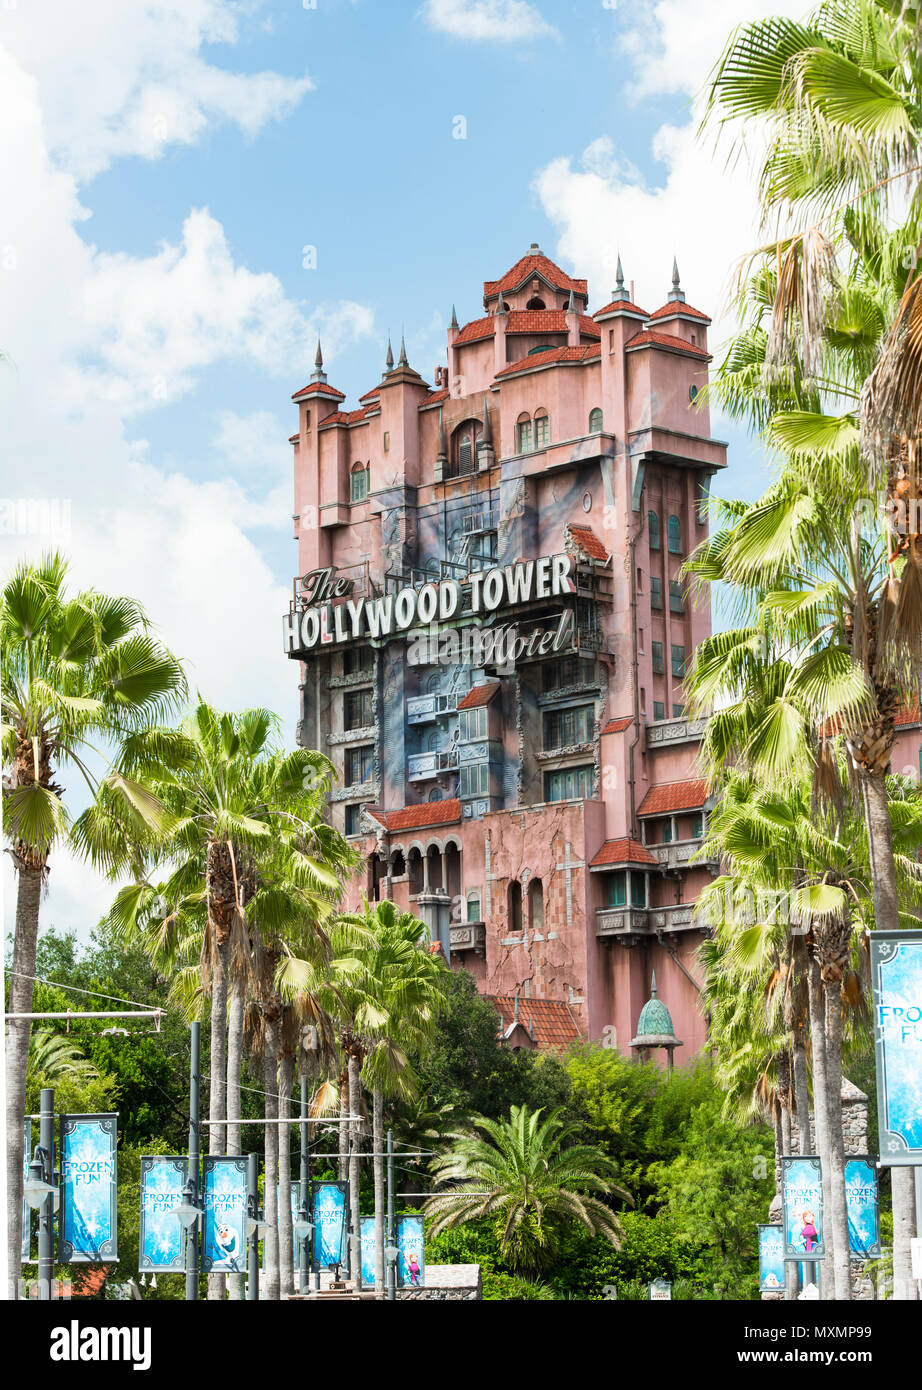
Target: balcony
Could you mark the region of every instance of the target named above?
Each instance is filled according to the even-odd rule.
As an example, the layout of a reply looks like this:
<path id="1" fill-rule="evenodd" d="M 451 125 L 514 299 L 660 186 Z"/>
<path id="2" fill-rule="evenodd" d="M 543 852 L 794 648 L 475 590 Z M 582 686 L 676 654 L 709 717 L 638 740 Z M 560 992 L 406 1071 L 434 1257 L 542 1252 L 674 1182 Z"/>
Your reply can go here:
<path id="1" fill-rule="evenodd" d="M 458 769 L 458 749 L 441 751 L 432 751 L 409 756 L 407 761 L 408 769 L 408 781 L 420 781 L 436 777 L 443 773 Z"/>
<path id="2" fill-rule="evenodd" d="M 406 703 L 408 724 L 419 724 L 439 719 L 456 711 L 457 698 L 446 694 L 438 693 L 409 697 Z"/>
<path id="3" fill-rule="evenodd" d="M 451 925 L 449 937 L 450 943 L 450 951 L 455 952 L 473 951 L 483 954 L 485 947 L 485 923 L 481 921 Z"/>
<path id="4" fill-rule="evenodd" d="M 646 739 L 647 747 L 675 746 L 687 742 L 699 742 L 703 736 L 707 726 L 707 719 L 692 720 L 681 718 L 647 724 L 646 729 Z"/>
<path id="5" fill-rule="evenodd" d="M 665 932 L 670 933 L 705 929 L 694 921 L 695 904 L 672 904 L 664 907 L 638 908 L 625 906 L 610 908 L 601 908 L 596 910 L 596 936 L 625 940 L 629 944 Z"/>

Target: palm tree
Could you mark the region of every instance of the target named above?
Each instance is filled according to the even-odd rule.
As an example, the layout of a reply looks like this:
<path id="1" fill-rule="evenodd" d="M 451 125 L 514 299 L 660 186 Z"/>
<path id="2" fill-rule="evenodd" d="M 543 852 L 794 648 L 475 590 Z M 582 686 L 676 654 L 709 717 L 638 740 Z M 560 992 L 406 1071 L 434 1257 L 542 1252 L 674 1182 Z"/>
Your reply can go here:
<path id="1" fill-rule="evenodd" d="M 597 1193 L 633 1204 L 629 1195 L 613 1181 L 614 1165 L 608 1157 L 592 1146 L 568 1142 L 576 1132 L 562 1124 L 559 1109 L 542 1118 L 543 1111 L 512 1105 L 509 1120 L 497 1121 L 475 1116 L 472 1123 L 479 1133 L 459 1132 L 450 1136 L 454 1141 L 450 1150 L 433 1162 L 432 1170 L 440 1185 L 453 1185 L 450 1191 L 440 1192 L 426 1201 L 432 1235 L 472 1220 L 495 1218 L 502 1254 L 515 1270 L 532 1277 L 553 1263 L 562 1224 L 576 1221 L 592 1235 L 604 1236 L 618 1249 L 621 1231 L 616 1215 L 607 1204 L 588 1193 Z"/>
<path id="2" fill-rule="evenodd" d="M 868 829 L 874 848 L 875 917 L 879 929 L 896 929 L 899 913 L 884 789 L 891 751 L 893 710 L 887 688 L 908 679 L 917 691 L 922 665 L 922 521 L 917 503 L 922 487 L 922 279 L 917 270 L 922 238 L 922 202 L 917 181 L 908 180 L 919 169 L 922 122 L 922 17 L 918 6 L 899 0 L 826 0 L 806 25 L 777 17 L 738 29 L 713 75 L 708 119 L 762 124 L 770 138 L 761 171 L 761 197 L 767 215 L 786 203 L 802 218 L 801 228 L 775 243 L 778 269 L 766 363 L 783 371 L 798 352 L 808 377 L 815 375 L 829 337 L 828 291 L 836 278 L 833 249 L 836 226 L 844 227 L 860 269 L 891 280 L 899 301 L 890 314 L 880 356 L 860 395 L 861 441 L 871 487 L 884 484 L 891 508 L 911 500 L 901 539 L 888 549 L 884 600 L 862 634 L 858 658 L 878 681 L 876 708 L 849 746 L 861 787 Z M 907 1168 L 892 1169 L 894 1209 L 894 1297 L 916 1299 L 911 1269 L 912 1178 Z M 882 239 L 879 234 L 894 191 L 908 200 L 897 235 Z"/>
<path id="3" fill-rule="evenodd" d="M 108 761 L 100 744 L 118 749 L 131 731 L 172 711 L 185 694 L 182 666 L 151 632 L 145 612 L 133 600 L 86 591 L 71 597 L 66 592 L 67 563 L 55 553 L 36 564 L 23 562 L 12 572 L 0 595 L 0 689 L 4 775 L 3 818 L 18 883 L 16 915 L 8 1013 L 31 1013 L 41 894 L 49 874 L 51 850 L 71 837 L 72 825 L 57 770 L 70 765 L 82 776 L 94 798 L 106 793 L 122 802 L 134 824 L 157 824 L 159 809 L 155 798 L 113 764 L 101 780 L 90 770 L 88 755 Z M 30 1030 L 28 1020 L 12 1019 L 7 1023 L 6 1066 L 7 1209 L 9 1298 L 17 1298 L 19 1282 L 25 1089 Z M 78 836 L 75 848 L 85 849 Z"/>

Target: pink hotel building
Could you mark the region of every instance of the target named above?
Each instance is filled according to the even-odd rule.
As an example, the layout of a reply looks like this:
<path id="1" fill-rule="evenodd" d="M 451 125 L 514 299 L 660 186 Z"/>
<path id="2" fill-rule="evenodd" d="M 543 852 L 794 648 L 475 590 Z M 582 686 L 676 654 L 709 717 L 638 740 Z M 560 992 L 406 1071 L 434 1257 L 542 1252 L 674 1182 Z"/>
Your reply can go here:
<path id="1" fill-rule="evenodd" d="M 705 1046 L 706 1025 L 698 1005 L 695 900 L 717 866 L 695 862 L 710 804 L 694 764 L 701 726 L 684 717 L 683 673 L 696 645 L 710 630 L 710 607 L 687 593 L 679 577 L 684 558 L 707 535 L 706 500 L 710 477 L 726 464 L 726 446 L 710 437 L 709 412 L 695 401 L 708 376 L 708 315 L 687 303 L 676 269 L 666 302 L 652 313 L 637 306 L 621 275 L 608 303 L 590 314 L 587 281 L 571 278 L 534 245 L 501 279 L 484 283 L 483 316 L 460 327 L 453 311 L 444 364 L 430 386 L 401 355 L 351 411 L 318 362 L 309 384 L 296 393 L 299 429 L 293 437 L 298 578 L 284 626 L 285 653 L 302 664 L 299 742 L 326 752 L 336 766 L 332 819 L 363 855 L 349 901 L 389 897 L 424 918 L 453 966 L 468 969 L 482 992 L 497 998 L 504 1036 L 529 1046 L 581 1035 L 629 1051 L 655 970 L 659 999 L 671 1010 L 681 1064 Z M 470 638 L 462 650 L 419 636 L 439 632 Z M 511 653 L 490 642 L 502 633 L 520 639 Z"/>

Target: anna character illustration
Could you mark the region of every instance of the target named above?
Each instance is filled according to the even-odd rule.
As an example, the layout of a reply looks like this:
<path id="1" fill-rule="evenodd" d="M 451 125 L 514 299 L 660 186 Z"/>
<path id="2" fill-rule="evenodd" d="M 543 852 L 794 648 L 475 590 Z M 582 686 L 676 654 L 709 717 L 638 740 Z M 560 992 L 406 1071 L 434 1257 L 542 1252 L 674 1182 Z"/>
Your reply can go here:
<path id="1" fill-rule="evenodd" d="M 411 1286 L 418 1286 L 420 1279 L 420 1267 L 416 1252 L 410 1252 L 407 1257 L 407 1265 Z"/>
<path id="2" fill-rule="evenodd" d="M 811 1253 L 818 1247 L 818 1231 L 816 1227 L 814 1214 L 810 1209 L 805 1209 L 802 1215 L 801 1234 L 806 1252 Z"/>

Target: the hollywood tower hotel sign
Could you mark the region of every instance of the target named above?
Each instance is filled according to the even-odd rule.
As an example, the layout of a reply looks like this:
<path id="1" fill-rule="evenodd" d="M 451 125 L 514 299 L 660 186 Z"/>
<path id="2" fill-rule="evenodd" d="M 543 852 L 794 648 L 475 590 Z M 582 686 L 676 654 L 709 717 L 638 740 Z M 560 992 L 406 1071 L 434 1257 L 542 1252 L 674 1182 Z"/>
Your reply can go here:
<path id="1" fill-rule="evenodd" d="M 383 376 L 351 410 L 325 373 L 320 349 L 310 382 L 294 396 L 300 414 L 294 454 L 298 576 L 283 627 L 283 649 L 302 669 L 299 740 L 328 754 L 337 770 L 332 820 L 364 855 L 349 900 L 389 897 L 426 920 L 453 966 L 466 967 L 496 1004 L 509 1045 L 558 1044 L 581 1034 L 629 1050 L 653 975 L 679 1038 L 678 1063 L 703 1046 L 705 1034 L 697 1003 L 695 950 L 702 937 L 693 906 L 711 868 L 695 859 L 707 823 L 707 790 L 693 770 L 700 727 L 685 718 L 683 676 L 695 646 L 710 630 L 709 609 L 681 581 L 683 559 L 706 536 L 706 497 L 710 476 L 725 464 L 725 446 L 710 438 L 708 411 L 697 399 L 707 379 L 707 315 L 688 304 L 676 269 L 666 302 L 652 313 L 639 308 L 620 271 L 609 301 L 590 314 L 588 284 L 569 275 L 534 246 L 504 276 L 483 286 L 483 314 L 462 325 L 452 311 L 446 358 L 430 383 L 389 346 Z"/>

